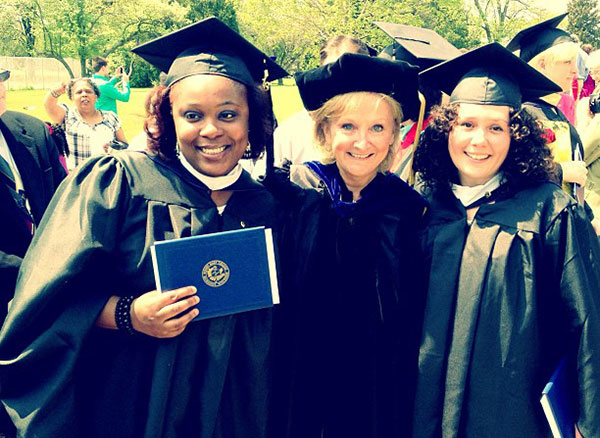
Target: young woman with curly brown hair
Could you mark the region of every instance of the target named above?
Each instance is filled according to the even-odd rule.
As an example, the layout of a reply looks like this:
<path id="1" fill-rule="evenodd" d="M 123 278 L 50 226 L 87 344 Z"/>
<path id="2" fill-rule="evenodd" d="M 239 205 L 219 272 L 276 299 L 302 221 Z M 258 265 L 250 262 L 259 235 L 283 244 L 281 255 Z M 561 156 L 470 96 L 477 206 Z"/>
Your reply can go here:
<path id="1" fill-rule="evenodd" d="M 429 273 L 428 290 L 419 361 L 413 438 L 456 437 L 460 438 L 522 436 L 541 438 L 552 436 L 539 399 L 544 386 L 563 356 L 576 374 L 572 387 L 578 416 L 573 420 L 585 437 L 600 436 L 600 355 L 600 250 L 596 236 L 583 208 L 553 181 L 552 157 L 536 122 L 521 109 L 521 101 L 552 92 L 556 86 L 498 44 L 494 43 L 467 53 L 421 74 L 422 80 L 435 81 L 450 97 L 450 106 L 438 108 L 416 153 L 415 162 L 430 204 L 423 241 Z"/>

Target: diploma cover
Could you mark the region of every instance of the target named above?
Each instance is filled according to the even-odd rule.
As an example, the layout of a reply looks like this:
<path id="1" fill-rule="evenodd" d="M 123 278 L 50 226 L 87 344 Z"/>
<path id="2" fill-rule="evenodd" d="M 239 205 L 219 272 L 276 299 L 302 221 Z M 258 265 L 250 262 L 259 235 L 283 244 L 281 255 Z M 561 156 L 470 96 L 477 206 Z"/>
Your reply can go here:
<path id="1" fill-rule="evenodd" d="M 157 290 L 161 292 L 192 285 L 196 287 L 200 301 L 197 306 L 199 313 L 195 320 L 205 319 L 270 307 L 279 303 L 279 297 L 273 240 L 271 229 L 257 227 L 157 242 L 151 247 L 151 251 Z"/>
<path id="2" fill-rule="evenodd" d="M 545 387 L 540 401 L 549 424 L 554 438 L 575 438 L 575 425 L 568 383 L 568 369 L 565 357 L 563 358 L 553 373 Z"/>

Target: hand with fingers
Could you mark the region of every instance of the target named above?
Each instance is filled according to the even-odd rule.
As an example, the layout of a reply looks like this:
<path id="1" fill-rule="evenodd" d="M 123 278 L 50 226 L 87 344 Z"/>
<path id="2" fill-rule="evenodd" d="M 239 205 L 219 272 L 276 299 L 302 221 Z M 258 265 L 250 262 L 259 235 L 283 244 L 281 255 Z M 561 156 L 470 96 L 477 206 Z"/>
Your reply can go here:
<path id="1" fill-rule="evenodd" d="M 197 309 L 189 310 L 199 303 L 200 299 L 196 294 L 196 287 L 189 286 L 161 293 L 155 290 L 144 294 L 135 299 L 132 303 L 131 308 L 131 322 L 134 330 L 158 338 L 169 338 L 174 337 L 182 333 L 190 322 L 200 313 Z"/>
<path id="2" fill-rule="evenodd" d="M 584 161 L 566 161 L 561 163 L 560 163 L 563 173 L 563 180 L 566 182 L 579 184 L 581 186 L 585 186 L 587 179 L 588 170 Z"/>

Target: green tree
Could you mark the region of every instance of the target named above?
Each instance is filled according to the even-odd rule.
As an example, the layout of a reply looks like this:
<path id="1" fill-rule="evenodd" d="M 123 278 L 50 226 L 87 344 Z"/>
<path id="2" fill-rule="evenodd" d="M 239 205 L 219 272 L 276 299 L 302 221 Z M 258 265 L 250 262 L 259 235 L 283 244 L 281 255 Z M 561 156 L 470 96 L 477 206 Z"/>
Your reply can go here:
<path id="1" fill-rule="evenodd" d="M 239 31 L 235 6 L 233 0 L 178 0 L 181 5 L 185 6 L 188 10 L 186 17 L 189 22 L 193 22 L 212 16 L 217 17 L 235 31 Z"/>
<path id="2" fill-rule="evenodd" d="M 458 47 L 472 47 L 477 41 L 472 35 L 474 25 L 465 8 L 463 0 L 252 0 L 237 0 L 236 5 L 241 32 L 250 39 L 268 54 L 277 56 L 277 61 L 291 72 L 317 66 L 320 45 L 331 36 L 345 34 L 356 36 L 378 50 L 391 43 L 390 38 L 373 25 L 373 21 L 385 21 L 432 28 Z"/>
<path id="3" fill-rule="evenodd" d="M 12 1 L 11 8 L 20 25 L 16 32 L 19 36 L 21 49 L 29 55 L 51 57 L 60 61 L 72 78 L 74 74 L 66 61 L 66 57 L 74 57 L 80 60 L 82 75 L 88 75 L 88 59 L 98 55 L 107 56 L 124 47 L 132 46 L 137 41 L 148 39 L 184 22 L 186 9 L 167 0 L 8 0 Z"/>
<path id="4" fill-rule="evenodd" d="M 568 4 L 568 23 L 567 27 L 568 31 L 578 36 L 582 43 L 586 43 L 590 44 L 596 48 L 600 47 L 600 14 L 598 10 L 598 4 L 596 0 L 570 0 Z"/>
<path id="5" fill-rule="evenodd" d="M 483 30 L 486 42 L 492 42 L 496 41 L 505 43 L 520 30 L 542 20 L 548 12 L 543 9 L 533 8 L 531 4 L 531 0 L 472 0 L 479 26 Z"/>

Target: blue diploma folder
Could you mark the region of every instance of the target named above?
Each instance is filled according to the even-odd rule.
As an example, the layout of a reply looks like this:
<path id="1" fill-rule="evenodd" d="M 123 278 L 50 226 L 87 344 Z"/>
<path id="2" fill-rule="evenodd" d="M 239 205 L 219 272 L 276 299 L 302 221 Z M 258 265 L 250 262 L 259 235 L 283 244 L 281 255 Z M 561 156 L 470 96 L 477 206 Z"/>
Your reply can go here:
<path id="1" fill-rule="evenodd" d="M 554 437 L 555 438 L 575 438 L 575 424 L 568 385 L 568 370 L 566 358 L 563 358 L 553 373 L 549 381 L 542 392 L 542 396 L 540 401 Z"/>
<path id="2" fill-rule="evenodd" d="M 271 307 L 279 302 L 276 266 L 271 229 L 258 227 L 156 242 L 151 249 L 157 290 L 161 292 L 191 285 L 196 287 L 200 301 L 197 307 L 200 313 L 194 320 L 199 320 L 264 308 Z"/>

